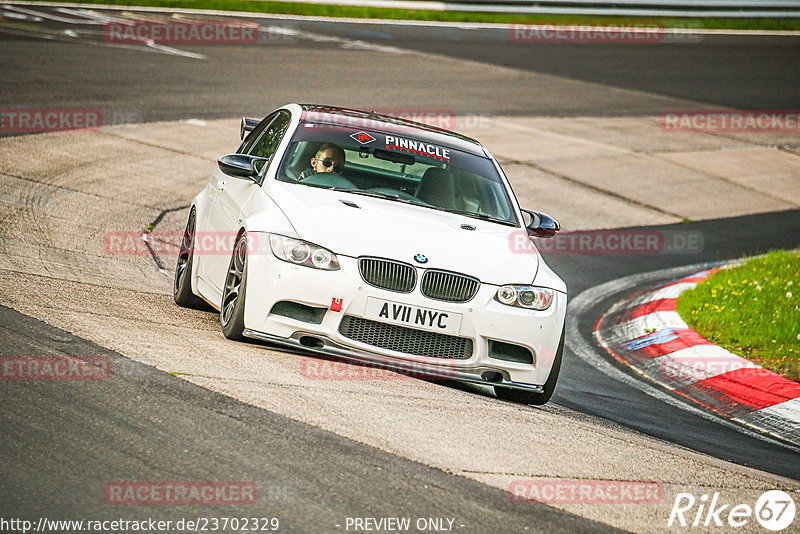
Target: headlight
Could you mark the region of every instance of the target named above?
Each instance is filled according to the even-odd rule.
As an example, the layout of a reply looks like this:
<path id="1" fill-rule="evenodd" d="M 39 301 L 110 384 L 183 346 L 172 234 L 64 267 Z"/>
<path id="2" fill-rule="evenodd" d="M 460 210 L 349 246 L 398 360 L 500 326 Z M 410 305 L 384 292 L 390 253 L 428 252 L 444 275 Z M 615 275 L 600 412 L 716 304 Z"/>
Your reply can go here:
<path id="1" fill-rule="evenodd" d="M 552 303 L 554 296 L 553 291 L 549 289 L 524 285 L 505 285 L 498 289 L 495 297 L 497 301 L 506 305 L 542 311 L 547 309 Z"/>
<path id="2" fill-rule="evenodd" d="M 337 256 L 328 250 L 300 240 L 274 234 L 270 234 L 270 244 L 272 252 L 277 258 L 287 262 L 308 267 L 325 270 L 337 270 L 340 268 Z"/>

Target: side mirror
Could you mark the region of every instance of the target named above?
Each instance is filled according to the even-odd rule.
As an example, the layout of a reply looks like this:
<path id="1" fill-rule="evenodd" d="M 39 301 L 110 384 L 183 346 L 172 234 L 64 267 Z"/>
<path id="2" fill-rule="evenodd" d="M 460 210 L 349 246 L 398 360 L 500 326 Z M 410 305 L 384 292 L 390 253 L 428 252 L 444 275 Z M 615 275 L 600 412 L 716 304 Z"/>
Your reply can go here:
<path id="1" fill-rule="evenodd" d="M 244 140 L 245 137 L 257 127 L 261 120 L 250 118 L 242 117 L 240 127 L 240 139 Z"/>
<path id="2" fill-rule="evenodd" d="M 531 221 L 527 224 L 526 229 L 529 236 L 541 238 L 550 238 L 555 236 L 561 229 L 560 224 L 552 217 L 544 213 L 523 209 L 520 211 L 522 211 L 531 217 Z"/>
<path id="3" fill-rule="evenodd" d="M 230 154 L 221 157 L 218 161 L 218 165 L 221 171 L 227 175 L 235 177 L 248 178 L 256 181 L 260 171 L 257 167 L 257 163 L 263 161 L 268 161 L 264 158 L 241 154 Z"/>

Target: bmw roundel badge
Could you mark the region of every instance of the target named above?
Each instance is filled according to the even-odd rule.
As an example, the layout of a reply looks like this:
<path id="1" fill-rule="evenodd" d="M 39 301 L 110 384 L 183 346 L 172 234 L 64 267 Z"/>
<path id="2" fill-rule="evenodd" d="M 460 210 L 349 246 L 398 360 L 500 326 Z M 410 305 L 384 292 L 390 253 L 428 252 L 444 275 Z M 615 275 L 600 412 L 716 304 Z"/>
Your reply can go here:
<path id="1" fill-rule="evenodd" d="M 417 254 L 414 256 L 414 260 L 419 263 L 424 264 L 428 262 L 428 258 L 425 255 L 421 254 Z"/>

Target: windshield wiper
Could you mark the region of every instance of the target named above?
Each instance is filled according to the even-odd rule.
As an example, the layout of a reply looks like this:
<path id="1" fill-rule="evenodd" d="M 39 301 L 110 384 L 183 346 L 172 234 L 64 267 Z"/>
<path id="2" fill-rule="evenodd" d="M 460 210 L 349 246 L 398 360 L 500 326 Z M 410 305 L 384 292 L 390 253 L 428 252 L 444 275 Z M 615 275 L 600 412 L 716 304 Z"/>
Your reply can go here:
<path id="1" fill-rule="evenodd" d="M 352 192 L 353 190 L 345 187 L 324 185 L 309 183 L 305 183 L 300 181 L 295 183 L 304 185 L 308 187 L 312 187 L 324 189 L 333 191 L 342 192 Z"/>
<path id="2" fill-rule="evenodd" d="M 320 188 L 338 192 L 342 192 L 361 195 L 390 200 L 414 205 L 427 206 L 427 204 L 422 201 L 412 201 L 393 194 L 356 189 L 351 189 L 346 187 L 336 186 L 329 186 L 302 182 L 298 182 L 310 187 Z"/>
<path id="3" fill-rule="evenodd" d="M 381 193 L 372 191 L 362 190 L 342 190 L 345 192 L 366 196 L 378 198 L 391 200 L 414 205 L 427 206 L 427 204 L 422 201 L 414 201 L 400 197 L 399 195 L 386 193 Z"/>
<path id="4" fill-rule="evenodd" d="M 509 221 L 505 219 L 501 219 L 484 213 L 473 212 L 465 210 L 451 209 L 441 208 L 437 207 L 438 210 L 465 216 L 478 219 L 507 225 L 512 226 L 516 226 L 516 223 Z"/>

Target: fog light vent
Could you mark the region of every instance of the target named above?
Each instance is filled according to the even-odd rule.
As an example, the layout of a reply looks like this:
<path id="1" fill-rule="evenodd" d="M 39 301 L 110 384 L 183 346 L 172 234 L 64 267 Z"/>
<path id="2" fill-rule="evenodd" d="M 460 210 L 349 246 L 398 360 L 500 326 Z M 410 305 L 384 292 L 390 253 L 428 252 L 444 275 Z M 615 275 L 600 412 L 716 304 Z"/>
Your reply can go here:
<path id="1" fill-rule="evenodd" d="M 489 340 L 489 356 L 495 359 L 520 363 L 527 364 L 533 364 L 533 356 L 530 350 L 523 346 L 493 340 Z"/>
<path id="2" fill-rule="evenodd" d="M 300 303 L 289 301 L 280 301 L 275 303 L 270 312 L 272 314 L 286 317 L 312 324 L 321 324 L 321 323 L 328 308 L 321 308 L 308 306 Z"/>

